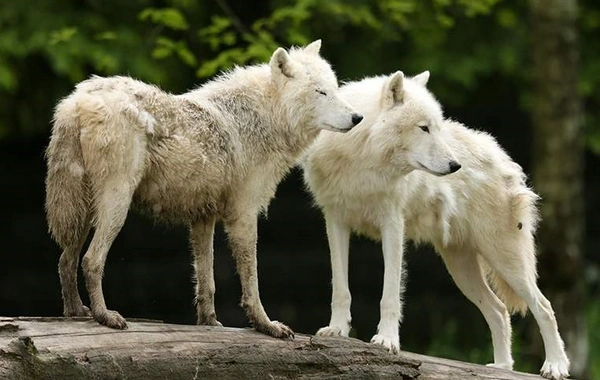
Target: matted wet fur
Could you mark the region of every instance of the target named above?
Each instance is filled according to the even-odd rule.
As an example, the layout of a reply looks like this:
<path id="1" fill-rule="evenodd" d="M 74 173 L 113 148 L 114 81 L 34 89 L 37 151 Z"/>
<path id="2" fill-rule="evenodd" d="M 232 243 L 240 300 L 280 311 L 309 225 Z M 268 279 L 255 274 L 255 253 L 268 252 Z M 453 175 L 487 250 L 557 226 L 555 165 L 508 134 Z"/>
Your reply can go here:
<path id="1" fill-rule="evenodd" d="M 470 129 L 459 123 L 444 119 L 440 105 L 426 88 L 429 71 L 408 79 L 398 72 L 392 75 L 367 79 L 342 86 L 341 96 L 365 116 L 364 122 L 347 134 L 338 136 L 323 131 L 308 151 L 303 164 L 306 182 L 325 218 L 331 254 L 333 280 L 332 313 L 329 325 L 319 330 L 318 335 L 348 335 L 351 321 L 350 307 L 351 297 L 348 285 L 348 250 L 351 231 L 382 241 L 385 268 L 379 326 L 371 342 L 383 345 L 393 352 L 399 351 L 399 322 L 402 316 L 402 259 L 404 239 L 433 244 L 459 288 L 481 311 L 491 329 L 494 352 L 494 367 L 512 369 L 510 312 L 525 312 L 529 307 L 539 326 L 546 352 L 546 360 L 540 372 L 547 378 L 558 379 L 568 376 L 569 363 L 551 305 L 538 289 L 534 240 L 537 217 L 536 201 L 538 197 L 526 184 L 526 178 L 520 166 L 511 159 L 490 135 Z"/>
<path id="2" fill-rule="evenodd" d="M 94 234 L 82 263 L 93 318 L 101 324 L 114 328 L 126 328 L 126 321 L 118 312 L 107 309 L 102 290 L 102 276 L 109 248 L 123 225 L 131 205 L 156 219 L 189 226 L 194 257 L 198 324 L 219 325 L 214 308 L 213 235 L 216 221 L 223 221 L 235 260 L 242 287 L 241 303 L 251 323 L 257 330 L 276 337 L 293 337 L 293 331 L 283 324 L 269 319 L 259 299 L 256 251 L 258 214 L 266 209 L 279 182 L 322 129 L 347 132 L 363 118 L 339 97 L 337 79 L 329 64 L 319 56 L 320 41 L 316 41 L 303 48 L 277 49 L 268 64 L 237 68 L 190 92 L 180 95 L 169 94 L 155 87 L 127 77 L 93 77 L 77 85 L 75 91 L 56 106 L 51 139 L 47 150 L 46 207 L 49 230 L 63 250 L 59 265 L 65 316 L 90 316 L 90 310 L 83 305 L 77 289 L 77 270 L 80 252 L 92 226 Z"/>

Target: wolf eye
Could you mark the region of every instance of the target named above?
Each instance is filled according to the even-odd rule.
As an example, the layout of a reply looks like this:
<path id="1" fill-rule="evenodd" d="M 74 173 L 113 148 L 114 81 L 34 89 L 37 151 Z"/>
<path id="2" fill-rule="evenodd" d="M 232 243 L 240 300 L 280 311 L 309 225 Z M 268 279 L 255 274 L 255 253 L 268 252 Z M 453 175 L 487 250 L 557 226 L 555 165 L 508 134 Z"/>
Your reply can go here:
<path id="1" fill-rule="evenodd" d="M 322 95 L 326 96 L 327 94 L 327 93 L 321 90 L 317 89 L 316 88 L 316 92 Z"/>
<path id="2" fill-rule="evenodd" d="M 430 133 L 430 131 L 428 127 L 429 126 L 419 126 L 419 128 L 423 131 L 427 133 Z"/>

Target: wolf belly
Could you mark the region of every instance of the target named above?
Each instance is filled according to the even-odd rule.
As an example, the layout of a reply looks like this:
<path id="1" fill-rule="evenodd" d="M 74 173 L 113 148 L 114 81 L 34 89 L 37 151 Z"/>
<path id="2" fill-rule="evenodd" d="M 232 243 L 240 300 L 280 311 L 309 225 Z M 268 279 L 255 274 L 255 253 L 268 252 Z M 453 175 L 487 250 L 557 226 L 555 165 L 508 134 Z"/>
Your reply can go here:
<path id="1" fill-rule="evenodd" d="M 226 195 L 231 183 L 231 176 L 227 164 L 231 164 L 230 160 L 210 156 L 207 152 L 202 150 L 202 144 L 197 144 L 181 136 L 173 136 L 150 147 L 149 161 L 146 172 L 136 191 L 133 199 L 135 208 L 152 217 L 170 223 L 188 223 L 212 215 L 223 215 Z"/>

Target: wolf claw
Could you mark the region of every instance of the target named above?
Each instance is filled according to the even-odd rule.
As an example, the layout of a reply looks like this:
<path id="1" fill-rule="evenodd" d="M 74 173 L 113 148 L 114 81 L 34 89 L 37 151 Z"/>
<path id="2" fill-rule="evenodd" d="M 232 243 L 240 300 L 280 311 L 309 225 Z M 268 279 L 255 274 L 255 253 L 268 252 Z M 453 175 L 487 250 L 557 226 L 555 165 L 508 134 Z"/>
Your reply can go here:
<path id="1" fill-rule="evenodd" d="M 276 338 L 289 339 L 294 339 L 294 334 L 293 330 L 284 324 L 277 321 L 273 321 L 267 324 L 255 326 L 256 330 Z"/>
<path id="2" fill-rule="evenodd" d="M 371 343 L 374 344 L 380 345 L 388 349 L 389 352 L 393 354 L 398 354 L 400 350 L 400 346 L 398 341 L 395 339 L 381 335 L 377 334 L 371 339 Z"/>
<path id="3" fill-rule="evenodd" d="M 343 334 L 343 332 L 341 328 L 334 326 L 328 326 L 321 328 L 317 331 L 316 335 L 319 336 L 332 336 L 330 337 L 339 336 L 348 336 L 348 334 Z"/>
<path id="4" fill-rule="evenodd" d="M 553 362 L 545 361 L 540 371 L 540 375 L 545 378 L 553 380 L 561 380 L 567 378 L 569 375 L 568 367 L 568 363 Z"/>
<path id="5" fill-rule="evenodd" d="M 94 314 L 94 320 L 95 320 L 102 325 L 115 329 L 124 330 L 122 329 L 127 329 L 127 324 L 125 318 L 120 315 L 117 311 L 110 310 L 106 310 L 104 313 Z"/>

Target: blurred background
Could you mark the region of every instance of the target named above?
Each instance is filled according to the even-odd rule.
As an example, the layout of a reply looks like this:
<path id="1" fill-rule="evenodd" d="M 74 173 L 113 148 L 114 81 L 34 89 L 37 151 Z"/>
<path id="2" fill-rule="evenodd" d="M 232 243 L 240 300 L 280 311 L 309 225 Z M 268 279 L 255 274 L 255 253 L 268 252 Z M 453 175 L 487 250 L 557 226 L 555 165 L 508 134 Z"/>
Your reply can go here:
<path id="1" fill-rule="evenodd" d="M 543 219 L 537 236 L 540 286 L 553 303 L 572 364 L 574 377 L 600 379 L 600 224 L 595 220 L 600 214 L 600 90 L 600 4 L 591 0 L 535 0 L 523 1 L 481 0 L 267 0 L 263 1 L 229 0 L 200 1 L 186 0 L 25 0 L 0 3 L 0 252 L 0 316 L 59 316 L 62 312 L 57 265 L 60 251 L 48 235 L 44 212 L 44 152 L 49 136 L 54 105 L 88 75 L 130 75 L 176 93 L 191 89 L 231 66 L 265 62 L 277 46 L 303 45 L 320 37 L 323 41 L 322 54 L 333 64 L 341 82 L 401 70 L 410 76 L 429 69 L 432 75 L 428 86 L 444 106 L 446 116 L 491 133 L 528 174 L 532 185 L 543 196 L 540 205 Z M 261 297 L 270 317 L 288 323 L 296 332 L 312 334 L 329 322 L 330 266 L 323 219 L 303 187 L 300 170 L 295 169 L 280 185 L 267 217 L 260 220 L 258 256 Z M 111 250 L 105 270 L 104 286 L 107 305 L 130 318 L 152 318 L 174 323 L 195 324 L 190 253 L 186 227 L 163 227 L 132 212 Z M 481 314 L 456 288 L 438 256 L 430 248 L 407 245 L 408 276 L 401 340 L 403 350 L 481 363 L 493 361 L 489 330 Z M 378 323 L 383 270 L 380 244 L 353 237 L 350 256 L 350 282 L 353 299 L 353 336 L 369 341 Z M 249 325 L 239 304 L 240 286 L 221 227 L 215 239 L 216 314 L 223 325 L 245 327 Z M 545 356 L 537 325 L 531 315 L 514 318 L 514 355 L 517 369 L 537 372 Z"/>

